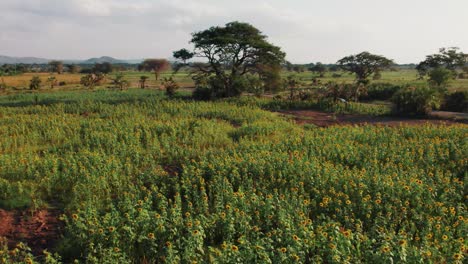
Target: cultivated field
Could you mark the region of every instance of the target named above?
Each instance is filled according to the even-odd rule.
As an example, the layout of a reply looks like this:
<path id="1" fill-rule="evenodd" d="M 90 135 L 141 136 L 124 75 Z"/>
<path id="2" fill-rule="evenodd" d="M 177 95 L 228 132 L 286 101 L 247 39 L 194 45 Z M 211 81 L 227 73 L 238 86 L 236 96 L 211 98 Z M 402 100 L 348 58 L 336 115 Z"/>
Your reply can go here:
<path id="1" fill-rule="evenodd" d="M 127 91 L 88 91 L 0 96 L 0 216 L 7 220 L 0 223 L 0 235 L 10 239 L 0 250 L 0 262 L 52 261 L 61 258 L 63 262 L 112 263 L 444 263 L 462 263 L 467 253 L 466 233 L 468 220 L 465 186 L 468 167 L 468 127 L 462 124 L 442 125 L 429 124 L 393 126 L 333 126 L 326 128 L 298 124 L 278 113 L 266 111 L 260 108 L 280 110 L 288 104 L 265 99 L 235 99 L 211 102 L 196 102 L 183 95 L 168 100 L 160 91 L 135 89 Z M 365 106 L 352 105 L 347 108 L 334 108 L 342 112 L 364 111 Z M 23 245 L 16 245 L 21 240 L 33 247 L 34 258 Z"/>

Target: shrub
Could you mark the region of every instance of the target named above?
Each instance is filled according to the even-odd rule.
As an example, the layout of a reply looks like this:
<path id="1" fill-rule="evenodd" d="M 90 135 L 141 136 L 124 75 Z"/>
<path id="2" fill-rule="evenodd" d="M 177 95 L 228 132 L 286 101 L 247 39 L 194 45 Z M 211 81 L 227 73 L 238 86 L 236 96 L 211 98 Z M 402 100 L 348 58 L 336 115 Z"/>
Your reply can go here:
<path id="1" fill-rule="evenodd" d="M 192 94 L 192 97 L 197 100 L 210 100 L 211 98 L 211 90 L 207 87 L 196 87 Z"/>
<path id="2" fill-rule="evenodd" d="M 39 89 L 42 82 L 40 78 L 37 76 L 33 76 L 31 80 L 30 79 L 30 84 L 29 86 L 30 90 L 35 90 Z"/>
<path id="3" fill-rule="evenodd" d="M 410 115 L 408 114 L 424 115 L 429 113 L 434 108 L 440 107 L 440 93 L 435 89 L 425 86 L 421 87 L 406 87 L 402 88 L 395 93 L 391 100 L 395 105 L 395 109 L 396 113 L 401 114 Z"/>
<path id="4" fill-rule="evenodd" d="M 468 92 L 466 91 L 458 91 L 460 92 L 455 92 L 447 95 L 445 96 L 443 105 L 442 105 L 441 109 L 448 111 L 461 112 L 468 112 Z"/>
<path id="5" fill-rule="evenodd" d="M 105 79 L 105 75 L 101 73 L 97 73 L 99 74 L 88 74 L 82 77 L 80 81 L 80 83 L 84 86 L 89 89 L 92 89 L 97 85 L 101 84 Z"/>
<path id="6" fill-rule="evenodd" d="M 454 77 L 454 73 L 451 71 L 445 68 L 440 67 L 434 69 L 429 72 L 429 82 L 433 85 L 437 86 L 438 87 L 446 87 L 451 79 Z"/>
<path id="7" fill-rule="evenodd" d="M 337 73 L 333 73 L 332 76 L 332 78 L 338 78 L 342 77 L 342 75 Z"/>
<path id="8" fill-rule="evenodd" d="M 361 100 L 387 100 L 391 99 L 394 94 L 400 89 L 403 87 L 389 83 L 374 83 L 367 86 L 367 94 L 363 94 L 358 98 Z"/>
<path id="9" fill-rule="evenodd" d="M 330 98 L 332 98 L 335 102 L 340 98 L 344 99 L 347 101 L 358 101 L 358 100 L 361 96 L 365 96 L 367 93 L 366 87 L 364 85 L 360 84 L 342 84 L 330 83 L 325 86 L 327 87 L 326 88 L 325 97 Z"/>
<path id="10" fill-rule="evenodd" d="M 114 79 L 110 79 L 112 80 L 113 87 L 118 89 L 123 90 L 128 89 L 130 85 L 130 82 L 127 80 L 125 78 L 123 74 L 124 73 L 117 73 Z"/>
<path id="11" fill-rule="evenodd" d="M 179 85 L 174 81 L 172 77 L 166 78 L 168 77 L 164 77 L 161 83 L 162 84 L 166 91 L 166 95 L 170 97 L 174 96 L 176 92 L 177 89 L 179 89 Z"/>
<path id="12" fill-rule="evenodd" d="M 59 86 L 65 86 L 67 83 L 64 81 L 60 81 L 59 84 Z"/>

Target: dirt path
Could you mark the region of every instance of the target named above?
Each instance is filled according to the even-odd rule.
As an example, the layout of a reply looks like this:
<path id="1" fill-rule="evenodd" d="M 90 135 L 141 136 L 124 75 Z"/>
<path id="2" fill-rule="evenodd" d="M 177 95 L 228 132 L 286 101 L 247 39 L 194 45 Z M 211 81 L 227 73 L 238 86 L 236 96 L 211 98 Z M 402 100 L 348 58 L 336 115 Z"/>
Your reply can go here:
<path id="1" fill-rule="evenodd" d="M 452 120 L 443 120 L 431 118 L 419 118 L 393 117 L 378 117 L 363 115 L 340 114 L 336 114 L 317 111 L 309 110 L 291 110 L 287 111 L 279 111 L 281 114 L 292 117 L 299 124 L 312 124 L 321 127 L 326 127 L 336 125 L 351 125 L 355 124 L 360 125 L 371 124 L 375 125 L 398 126 L 403 124 L 408 125 L 422 125 L 428 123 L 445 125 L 467 123 L 467 120 L 454 121 Z"/>
<path id="2" fill-rule="evenodd" d="M 60 212 L 57 210 L 38 210 L 33 213 L 29 211 L 22 211 L 18 210 L 8 211 L 0 209 L 0 237 L 6 237 L 8 241 L 8 247 L 13 248 L 18 242 L 24 242 L 30 247 L 35 255 L 42 254 L 43 249 L 50 249 L 58 239 L 60 237 L 61 231 L 63 225 L 58 218 Z"/>

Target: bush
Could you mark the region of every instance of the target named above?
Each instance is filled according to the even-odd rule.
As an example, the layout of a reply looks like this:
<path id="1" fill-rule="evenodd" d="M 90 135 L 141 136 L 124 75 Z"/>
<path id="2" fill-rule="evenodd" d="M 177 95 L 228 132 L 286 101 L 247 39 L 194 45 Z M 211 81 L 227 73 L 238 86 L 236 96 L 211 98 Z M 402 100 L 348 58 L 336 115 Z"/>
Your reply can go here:
<path id="1" fill-rule="evenodd" d="M 42 82 L 40 78 L 37 76 L 33 76 L 31 80 L 30 79 L 30 84 L 29 86 L 30 90 L 35 90 L 39 89 Z"/>
<path id="2" fill-rule="evenodd" d="M 466 91 L 458 91 L 460 92 L 455 92 L 447 95 L 445 96 L 443 105 L 442 105 L 441 109 L 448 111 L 459 112 L 468 112 L 468 92 Z"/>
<path id="3" fill-rule="evenodd" d="M 430 113 L 432 109 L 440 107 L 440 93 L 435 89 L 425 86 L 421 87 L 406 87 L 402 88 L 395 93 L 391 100 L 395 105 L 395 112 L 399 114 L 409 115 L 413 114 L 420 115 L 424 115 Z"/>
<path id="4" fill-rule="evenodd" d="M 367 88 L 367 94 L 364 94 L 359 97 L 360 100 L 387 100 L 391 99 L 394 94 L 400 89 L 403 87 L 389 83 L 372 83 L 374 84 L 370 84 Z"/>
<path id="5" fill-rule="evenodd" d="M 342 77 L 342 74 L 334 73 L 332 74 L 332 78 L 338 78 Z"/>
<path id="6" fill-rule="evenodd" d="M 433 85 L 437 86 L 438 87 L 446 87 L 451 79 L 454 77 L 454 73 L 451 71 L 447 69 L 440 67 L 435 69 L 434 69 L 429 72 L 429 82 Z"/>
<path id="7" fill-rule="evenodd" d="M 67 83 L 64 81 L 60 81 L 59 84 L 59 86 L 65 86 Z"/>
<path id="8" fill-rule="evenodd" d="M 210 100 L 211 98 L 211 89 L 207 87 L 196 87 L 192 94 L 192 97 L 197 100 Z"/>
<path id="9" fill-rule="evenodd" d="M 164 77 L 161 83 L 165 89 L 166 91 L 166 95 L 170 97 L 173 97 L 175 94 L 177 89 L 179 89 L 179 85 L 174 81 L 172 77 L 166 78 L 168 77 Z"/>

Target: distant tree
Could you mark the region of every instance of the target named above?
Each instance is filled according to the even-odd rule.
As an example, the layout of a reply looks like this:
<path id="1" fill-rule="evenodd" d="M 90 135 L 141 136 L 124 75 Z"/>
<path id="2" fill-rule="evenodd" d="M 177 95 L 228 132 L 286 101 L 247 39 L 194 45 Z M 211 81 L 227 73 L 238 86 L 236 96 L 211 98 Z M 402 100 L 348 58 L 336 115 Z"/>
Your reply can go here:
<path id="1" fill-rule="evenodd" d="M 71 64 L 67 65 L 67 66 L 69 73 L 75 74 L 79 72 L 80 71 L 80 67 L 78 65 L 74 64 Z"/>
<path id="2" fill-rule="evenodd" d="M 377 71 L 381 71 L 382 70 L 390 67 L 393 63 L 393 61 L 384 57 L 379 55 L 375 55 L 368 52 L 362 52 L 362 53 L 345 57 L 338 61 L 337 65 L 344 70 L 348 71 L 355 74 L 357 82 L 361 84 L 366 84 L 369 82 L 368 78 Z"/>
<path id="3" fill-rule="evenodd" d="M 293 64 L 292 66 L 292 70 L 295 72 L 300 73 L 305 71 L 305 67 L 303 65 L 297 64 Z"/>
<path id="4" fill-rule="evenodd" d="M 51 89 L 53 89 L 56 84 L 57 86 L 57 78 L 54 76 L 50 76 L 49 78 L 48 76 L 47 82 L 50 86 Z"/>
<path id="5" fill-rule="evenodd" d="M 113 70 L 113 66 L 111 63 L 107 62 L 102 62 L 104 63 L 96 63 L 93 67 L 92 71 L 96 74 L 100 73 L 104 74 L 108 74 L 112 72 Z"/>
<path id="6" fill-rule="evenodd" d="M 141 89 L 145 89 L 146 85 L 146 82 L 149 77 L 147 76 L 140 76 L 139 82 L 140 86 Z"/>
<path id="7" fill-rule="evenodd" d="M 105 78 L 105 75 L 102 73 L 96 73 L 98 74 L 91 73 L 93 74 L 88 74 L 82 77 L 80 81 L 80 83 L 84 86 L 89 89 L 93 89 L 96 85 L 100 84 Z"/>
<path id="8" fill-rule="evenodd" d="M 154 72 L 156 81 L 158 81 L 160 73 L 169 69 L 170 68 L 170 64 L 168 60 L 164 59 L 147 59 L 142 62 L 142 63 L 139 68 L 140 69 L 146 71 L 152 71 Z"/>
<path id="9" fill-rule="evenodd" d="M 185 48 L 177 51 L 175 51 L 173 53 L 173 57 L 182 61 L 183 64 L 186 65 L 188 60 L 192 59 L 194 57 L 195 53 L 191 52 Z"/>
<path id="10" fill-rule="evenodd" d="M 30 84 L 29 86 L 30 90 L 37 90 L 39 89 L 42 82 L 39 76 L 33 76 L 31 80 L 30 79 Z"/>
<path id="11" fill-rule="evenodd" d="M 333 72 L 339 71 L 340 67 L 338 65 L 334 64 L 330 66 L 329 69 L 332 73 Z"/>
<path id="12" fill-rule="evenodd" d="M 327 67 L 321 63 L 319 62 L 317 63 L 313 66 L 308 69 L 313 72 L 318 73 L 320 77 L 324 77 L 325 72 L 327 71 Z"/>
<path id="13" fill-rule="evenodd" d="M 128 89 L 129 85 L 130 87 L 130 83 L 129 81 L 125 79 L 125 77 L 123 73 L 120 72 L 116 74 L 115 78 L 111 79 L 111 82 L 115 88 L 117 88 L 121 90 Z"/>
<path id="14" fill-rule="evenodd" d="M 419 74 L 420 78 L 422 78 L 427 75 L 433 70 L 440 68 L 444 68 L 453 72 L 454 73 L 453 77 L 455 77 L 456 69 L 462 69 L 468 62 L 468 55 L 458 50 L 460 48 L 452 47 L 450 48 L 443 48 L 439 49 L 439 52 L 440 53 L 426 56 L 426 59 L 418 64 L 416 68 Z"/>
<path id="15" fill-rule="evenodd" d="M 50 68 L 51 73 L 52 72 L 55 72 L 59 74 L 62 74 L 64 69 L 64 66 L 62 61 L 53 60 L 48 63 Z"/>
<path id="16" fill-rule="evenodd" d="M 208 85 L 215 97 L 226 97 L 237 96 L 247 89 L 249 85 L 248 78 L 243 78 L 249 74 L 259 74 L 262 68 L 258 65 L 282 65 L 285 55 L 280 48 L 273 45 L 266 40 L 266 36 L 261 33 L 258 29 L 247 23 L 236 22 L 232 22 L 220 27 L 212 27 L 206 30 L 192 34 L 192 38 L 191 42 L 195 47 L 194 52 L 196 57 L 201 57 L 207 60 L 207 64 L 197 68 L 197 74 L 209 78 Z"/>

